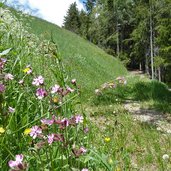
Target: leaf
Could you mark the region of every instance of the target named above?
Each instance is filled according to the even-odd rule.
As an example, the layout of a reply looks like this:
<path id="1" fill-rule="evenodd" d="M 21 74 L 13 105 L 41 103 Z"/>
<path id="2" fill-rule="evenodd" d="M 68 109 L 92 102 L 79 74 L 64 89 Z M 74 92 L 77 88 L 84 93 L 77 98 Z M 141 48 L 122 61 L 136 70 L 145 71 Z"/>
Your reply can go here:
<path id="1" fill-rule="evenodd" d="M 8 48 L 10 49 L 7 49 L 0 53 L 0 56 L 7 55 L 10 51 L 12 48 Z"/>

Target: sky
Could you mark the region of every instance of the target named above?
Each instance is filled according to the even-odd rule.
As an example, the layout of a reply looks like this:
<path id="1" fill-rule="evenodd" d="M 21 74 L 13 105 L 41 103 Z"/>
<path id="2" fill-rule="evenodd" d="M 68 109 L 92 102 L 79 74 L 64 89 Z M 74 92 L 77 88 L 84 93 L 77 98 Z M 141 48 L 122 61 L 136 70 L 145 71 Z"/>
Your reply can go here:
<path id="1" fill-rule="evenodd" d="M 32 14 L 30 15 L 36 16 L 58 25 L 58 26 L 62 26 L 64 17 L 71 3 L 76 2 L 77 4 L 77 8 L 80 10 L 84 8 L 83 5 L 82 0 L 7 0 L 7 4 L 11 6 L 17 6 L 19 5 L 21 9 L 27 13 Z"/>

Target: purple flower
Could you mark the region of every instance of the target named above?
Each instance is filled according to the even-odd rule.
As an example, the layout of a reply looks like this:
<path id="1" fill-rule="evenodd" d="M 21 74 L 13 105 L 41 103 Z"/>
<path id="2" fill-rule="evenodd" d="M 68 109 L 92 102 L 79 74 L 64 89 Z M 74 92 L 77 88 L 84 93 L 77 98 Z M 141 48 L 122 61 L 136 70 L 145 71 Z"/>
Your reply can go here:
<path id="1" fill-rule="evenodd" d="M 5 90 L 5 86 L 2 84 L 0 84 L 0 93 L 4 92 Z"/>
<path id="2" fill-rule="evenodd" d="M 14 78 L 14 76 L 12 74 L 8 73 L 9 74 L 5 74 L 5 80 L 13 80 Z"/>
<path id="3" fill-rule="evenodd" d="M 26 164 L 23 163 L 23 155 L 22 154 L 18 154 L 17 156 L 16 154 L 15 161 L 11 160 L 8 162 L 9 167 L 14 171 L 24 170 L 26 168 Z"/>
<path id="4" fill-rule="evenodd" d="M 36 97 L 37 95 L 38 99 L 42 99 L 47 96 L 47 91 L 46 90 L 42 88 L 38 88 L 36 91 Z"/>
<path id="5" fill-rule="evenodd" d="M 54 134 L 51 134 L 46 137 L 48 137 L 48 141 L 49 145 L 53 143 L 54 139 Z"/>
<path id="6" fill-rule="evenodd" d="M 10 113 L 14 113 L 15 111 L 15 109 L 11 107 L 9 107 L 8 110 Z"/>
<path id="7" fill-rule="evenodd" d="M 68 127 L 69 125 L 69 120 L 65 118 L 61 120 L 61 128 Z"/>
<path id="8" fill-rule="evenodd" d="M 60 86 L 56 84 L 55 84 L 54 88 L 53 86 L 51 92 L 52 94 L 56 93 L 60 90 Z"/>
<path id="9" fill-rule="evenodd" d="M 79 115 L 76 115 L 75 118 L 75 122 L 78 123 L 83 123 L 83 116 Z"/>
<path id="10" fill-rule="evenodd" d="M 33 126 L 31 129 L 30 136 L 34 138 L 32 139 L 34 139 L 39 135 L 42 133 L 42 129 L 37 126 Z"/>
<path id="11" fill-rule="evenodd" d="M 46 125 L 52 125 L 53 124 L 55 120 L 53 119 L 49 120 L 51 119 L 41 119 L 41 122 Z"/>
<path id="12" fill-rule="evenodd" d="M 34 78 L 32 84 L 38 86 L 43 84 L 44 83 L 44 79 L 41 75 L 36 78 Z"/>

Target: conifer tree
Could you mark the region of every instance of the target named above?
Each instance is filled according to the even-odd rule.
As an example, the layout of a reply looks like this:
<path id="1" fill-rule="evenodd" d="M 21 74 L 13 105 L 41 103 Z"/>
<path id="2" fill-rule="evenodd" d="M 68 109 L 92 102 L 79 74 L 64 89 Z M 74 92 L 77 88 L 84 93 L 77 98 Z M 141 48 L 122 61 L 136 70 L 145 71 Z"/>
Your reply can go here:
<path id="1" fill-rule="evenodd" d="M 64 19 L 64 24 L 63 24 L 66 29 L 78 34 L 79 34 L 80 30 L 81 22 L 80 24 L 79 9 L 78 11 L 77 6 L 76 2 L 75 2 L 71 4 L 67 12 L 67 14 Z"/>

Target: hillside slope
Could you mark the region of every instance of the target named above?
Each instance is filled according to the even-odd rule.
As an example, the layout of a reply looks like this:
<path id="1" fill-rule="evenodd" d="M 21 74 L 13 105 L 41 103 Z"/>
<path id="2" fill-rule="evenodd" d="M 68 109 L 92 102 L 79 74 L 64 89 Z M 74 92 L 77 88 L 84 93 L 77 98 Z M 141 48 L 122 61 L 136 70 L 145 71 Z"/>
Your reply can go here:
<path id="1" fill-rule="evenodd" d="M 76 78 L 79 83 L 83 89 L 84 94 L 87 94 L 87 96 L 93 92 L 95 88 L 99 87 L 103 82 L 111 80 L 120 75 L 123 75 L 127 73 L 126 69 L 119 60 L 107 54 L 102 50 L 96 46 L 73 33 L 59 27 L 58 26 L 38 18 L 32 17 L 27 17 L 24 21 L 32 27 L 29 31 L 37 35 L 42 36 L 47 39 L 53 38 L 57 45 L 65 66 L 67 72 L 71 78 Z"/>
<path id="2" fill-rule="evenodd" d="M 104 82 L 115 78 L 116 76 L 125 74 L 126 70 L 124 66 L 115 58 L 111 56 L 106 54 L 103 50 L 76 35 L 66 30 L 62 29 L 55 25 L 45 21 L 36 18 L 30 22 L 30 25 L 32 29 L 33 33 L 40 34 L 38 35 L 43 34 L 46 38 L 50 38 L 52 33 L 52 35 L 54 40 L 57 44 L 59 49 L 59 51 L 64 61 L 64 65 L 66 66 L 66 69 L 71 77 L 76 78 L 81 85 L 88 91 L 92 91 L 97 85 L 97 87 Z"/>

